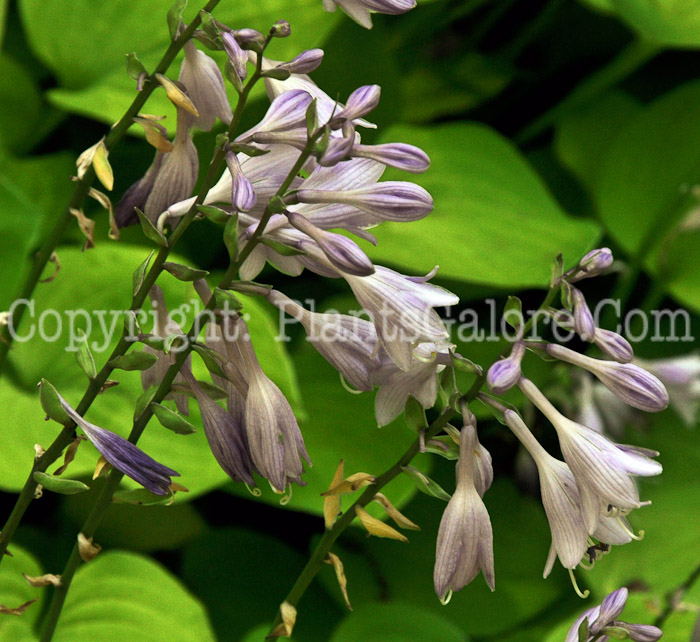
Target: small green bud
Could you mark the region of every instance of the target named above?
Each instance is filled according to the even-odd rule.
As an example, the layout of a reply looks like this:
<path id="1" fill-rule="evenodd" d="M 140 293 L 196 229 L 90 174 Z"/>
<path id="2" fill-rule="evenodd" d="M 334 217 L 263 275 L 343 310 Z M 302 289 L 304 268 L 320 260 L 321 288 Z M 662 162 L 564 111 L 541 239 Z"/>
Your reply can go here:
<path id="1" fill-rule="evenodd" d="M 176 0 L 167 14 L 167 21 L 171 38 L 174 41 L 179 35 L 180 29 L 183 25 L 183 13 L 187 5 L 187 0 Z"/>
<path id="2" fill-rule="evenodd" d="M 126 54 L 126 67 L 128 75 L 134 80 L 139 80 L 144 74 L 149 75 L 145 67 L 134 52 L 130 53 Z"/>
<path id="3" fill-rule="evenodd" d="M 137 294 L 144 282 L 150 262 L 155 252 L 156 251 L 152 251 L 148 256 L 143 263 L 140 264 L 134 272 L 133 277 L 133 292 L 134 296 Z"/>
<path id="4" fill-rule="evenodd" d="M 289 22 L 285 20 L 279 20 L 274 23 L 270 30 L 270 35 L 274 37 L 281 38 L 288 37 L 291 33 L 291 28 Z"/>
<path id="5" fill-rule="evenodd" d="M 111 367 L 117 369 L 121 369 L 127 371 L 132 371 L 137 370 L 141 371 L 146 370 L 155 364 L 157 360 L 157 356 L 151 353 L 142 351 L 132 351 L 127 354 L 116 357 L 112 359 L 108 362 Z"/>
<path id="6" fill-rule="evenodd" d="M 79 341 L 78 349 L 76 353 L 76 360 L 79 366 L 90 380 L 93 380 L 97 375 L 97 371 L 94 359 L 89 347 L 87 337 L 82 329 L 78 329 L 76 333 L 78 337 Z"/>
<path id="7" fill-rule="evenodd" d="M 289 71 L 285 69 L 280 69 L 272 68 L 261 73 L 262 78 L 270 78 L 276 80 L 283 81 L 288 79 L 292 75 Z"/>
<path id="8" fill-rule="evenodd" d="M 58 394 L 54 386 L 45 379 L 42 378 L 39 384 L 40 390 L 40 399 L 42 407 L 48 418 L 53 420 L 63 425 L 70 425 L 72 421 L 64 409 L 59 399 Z"/>
<path id="9" fill-rule="evenodd" d="M 231 218 L 231 214 L 220 208 L 213 206 L 205 206 L 199 205 L 197 207 L 197 211 L 210 221 L 216 224 L 223 225 Z"/>
<path id="10" fill-rule="evenodd" d="M 204 270 L 196 269 L 180 264 L 169 262 L 165 262 L 162 267 L 177 279 L 185 282 L 189 282 L 201 279 L 207 276 L 210 273 Z"/>
<path id="11" fill-rule="evenodd" d="M 410 466 L 401 467 L 402 472 L 404 473 L 414 481 L 418 490 L 429 496 L 445 501 L 449 501 L 451 497 L 439 484 L 414 467 Z"/>
<path id="12" fill-rule="evenodd" d="M 196 428 L 180 414 L 158 403 L 151 403 L 150 407 L 156 418 L 163 427 L 178 434 L 185 435 L 196 433 Z"/>
<path id="13" fill-rule="evenodd" d="M 55 493 L 67 495 L 72 495 L 89 490 L 89 486 L 82 482 L 75 480 L 61 478 L 38 471 L 33 473 L 33 479 L 44 488 Z"/>

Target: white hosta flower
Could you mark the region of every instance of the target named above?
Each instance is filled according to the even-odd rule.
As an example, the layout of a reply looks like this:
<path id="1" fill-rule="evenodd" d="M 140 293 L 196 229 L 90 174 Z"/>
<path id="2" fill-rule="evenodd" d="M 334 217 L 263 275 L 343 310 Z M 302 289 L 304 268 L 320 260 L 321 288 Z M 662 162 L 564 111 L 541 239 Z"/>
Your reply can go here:
<path id="1" fill-rule="evenodd" d="M 442 344 L 450 337 L 445 326 L 433 308 L 454 305 L 459 301 L 457 296 L 448 291 L 428 283 L 426 279 L 408 277 L 385 267 L 377 266 L 374 274 L 364 277 L 344 275 L 359 303 L 372 319 L 383 346 L 394 362 L 403 370 L 410 370 L 412 363 L 413 347 L 422 342 Z"/>
<path id="2" fill-rule="evenodd" d="M 436 594 L 441 601 L 446 602 L 452 592 L 460 590 L 474 579 L 481 570 L 488 586 L 494 591 L 495 586 L 492 533 L 492 529 L 488 513 L 474 484 L 474 451 L 476 444 L 476 431 L 472 425 L 462 428 L 460 439 L 460 457 L 456 467 L 457 487 L 442 516 L 437 540 L 434 573 L 434 586 Z"/>
<path id="3" fill-rule="evenodd" d="M 577 566 L 584 555 L 588 546 L 588 531 L 583 519 L 580 494 L 573 474 L 567 464 L 551 456 L 537 441 L 518 414 L 511 410 L 506 410 L 503 415 L 506 423 L 533 458 L 538 470 L 543 505 L 548 519 L 552 536 L 552 547 L 542 576 L 547 577 L 551 571 L 556 556 L 564 567 L 571 570 Z"/>
<path id="4" fill-rule="evenodd" d="M 558 411 L 532 382 L 521 378 L 520 388 L 532 403 L 543 413 L 556 429 L 564 459 L 573 473 L 580 492 L 584 519 L 589 534 L 593 534 L 602 516 L 626 513 L 645 504 L 640 502 L 638 492 L 632 476 L 650 476 L 662 473 L 662 466 L 643 454 L 615 444 L 602 435 L 565 417 Z"/>
<path id="5" fill-rule="evenodd" d="M 416 0 L 323 0 L 323 4 L 325 11 L 334 12 L 338 6 L 351 18 L 360 25 L 368 29 L 372 29 L 372 21 L 371 14 L 372 12 L 394 15 L 402 14 L 412 9 L 416 6 Z"/>

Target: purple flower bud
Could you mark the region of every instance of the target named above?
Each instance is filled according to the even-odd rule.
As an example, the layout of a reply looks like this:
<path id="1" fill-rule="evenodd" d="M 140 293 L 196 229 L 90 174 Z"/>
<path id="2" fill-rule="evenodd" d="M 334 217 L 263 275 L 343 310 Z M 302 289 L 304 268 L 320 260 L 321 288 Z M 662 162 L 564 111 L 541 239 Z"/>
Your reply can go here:
<path id="1" fill-rule="evenodd" d="M 158 495 L 167 495 L 170 491 L 171 477 L 179 476 L 179 473 L 157 462 L 133 444 L 120 436 L 107 430 L 88 422 L 73 409 L 59 393 L 58 396 L 59 402 L 69 416 L 82 430 L 95 447 L 109 464 L 135 481 L 151 492 Z"/>
<path id="2" fill-rule="evenodd" d="M 374 273 L 375 269 L 371 261 L 356 243 L 350 239 L 342 235 L 322 230 L 316 227 L 302 215 L 288 211 L 287 216 L 291 225 L 303 232 L 313 239 L 331 263 L 344 273 L 359 276 L 367 276 Z"/>
<path id="3" fill-rule="evenodd" d="M 339 5 L 349 17 L 362 26 L 368 29 L 372 29 L 371 11 L 393 15 L 404 13 L 412 9 L 416 6 L 416 0 L 323 0 L 324 9 L 330 12 L 334 12 Z"/>
<path id="4" fill-rule="evenodd" d="M 282 38 L 288 37 L 291 33 L 291 28 L 289 22 L 285 20 L 277 20 L 273 25 L 270 31 L 270 33 L 273 37 Z"/>
<path id="5" fill-rule="evenodd" d="M 628 638 L 634 642 L 656 642 L 662 637 L 663 633 L 658 627 L 651 625 L 631 624 L 617 621 L 612 625 L 618 629 L 622 629 L 627 632 Z"/>
<path id="6" fill-rule="evenodd" d="M 433 199 L 425 189 L 412 183 L 395 181 L 387 181 L 355 189 L 341 190 L 316 190 L 302 189 L 296 194 L 300 203 L 340 203 L 350 205 L 376 217 L 380 220 L 399 221 L 412 221 L 421 219 L 428 215 L 433 209 Z"/>
<path id="7" fill-rule="evenodd" d="M 605 329 L 595 328 L 593 341 L 599 349 L 611 358 L 621 363 L 629 363 L 634 357 L 634 352 L 629 342 L 622 336 L 614 332 Z"/>
<path id="8" fill-rule="evenodd" d="M 237 40 L 231 32 L 228 32 L 223 34 L 222 38 L 224 49 L 236 73 L 241 80 L 245 79 L 247 75 L 247 68 L 248 56 L 246 52 L 242 49 Z"/>
<path id="9" fill-rule="evenodd" d="M 239 44 L 243 46 L 251 44 L 263 45 L 265 41 L 265 36 L 261 33 L 253 29 L 247 28 L 239 30 L 235 30 L 232 32 Z"/>
<path id="10" fill-rule="evenodd" d="M 277 69 L 283 69 L 295 74 L 306 74 L 310 73 L 319 67 L 323 60 L 324 50 L 316 48 L 304 51 L 288 62 L 283 63 L 277 66 Z"/>
<path id="11" fill-rule="evenodd" d="M 525 347 L 522 342 L 518 342 L 513 345 L 511 354 L 507 357 L 495 362 L 489 369 L 487 376 L 487 383 L 491 391 L 495 394 L 499 395 L 504 393 L 517 384 L 521 374 L 521 364 L 525 351 Z"/>
<path id="12" fill-rule="evenodd" d="M 591 312 L 581 291 L 576 288 L 572 288 L 573 303 L 574 325 L 575 330 L 582 340 L 588 342 L 592 342 L 594 338 L 596 326 Z"/>
<path id="13" fill-rule="evenodd" d="M 232 178 L 232 204 L 234 209 L 240 212 L 246 212 L 254 207 L 256 200 L 256 195 L 251 183 L 242 170 L 236 154 L 229 152 L 226 156 L 227 165 Z"/>
<path id="14" fill-rule="evenodd" d="M 583 368 L 595 375 L 605 386 L 619 398 L 630 406 L 649 412 L 658 412 L 666 408 L 669 402 L 668 392 L 659 379 L 635 364 L 598 360 L 581 354 L 559 345 L 549 344 L 546 349 L 551 356 Z"/>
<path id="15" fill-rule="evenodd" d="M 239 417 L 235 418 L 227 412 L 206 394 L 190 372 L 185 374 L 186 380 L 196 399 L 200 409 L 204 431 L 212 453 L 223 470 L 235 481 L 242 481 L 255 486 L 251 470 L 252 465 L 248 448 L 245 437 L 245 431 Z"/>
<path id="16" fill-rule="evenodd" d="M 164 152 L 156 151 L 154 159 L 152 163 L 142 178 L 129 187 L 115 207 L 115 221 L 118 227 L 121 228 L 136 224 L 139 220 L 135 210 L 137 208 L 143 211 L 145 208 L 145 204 L 153 188 L 154 183 L 160 169 L 164 156 Z"/>
<path id="17" fill-rule="evenodd" d="M 326 167 L 331 167 L 336 165 L 340 162 L 350 158 L 356 138 L 355 128 L 351 121 L 347 121 L 343 124 L 342 131 L 342 137 L 336 136 L 331 136 L 326 150 L 319 160 L 319 165 Z"/>
<path id="18" fill-rule="evenodd" d="M 368 158 L 389 166 L 409 172 L 417 174 L 426 171 L 430 165 L 430 160 L 428 156 L 424 151 L 417 147 L 412 145 L 401 143 L 388 143 L 377 145 L 365 145 L 359 144 L 354 146 L 352 150 L 352 156 L 359 157 Z"/>
<path id="19" fill-rule="evenodd" d="M 381 88 L 377 85 L 367 85 L 359 88 L 352 92 L 344 108 L 330 120 L 330 126 L 335 129 L 340 128 L 345 120 L 353 120 L 363 117 L 374 109 L 378 105 L 381 93 Z"/>
<path id="20" fill-rule="evenodd" d="M 313 98 L 309 93 L 300 89 L 294 89 L 281 94 L 274 99 L 264 117 L 260 123 L 237 138 L 237 142 L 246 142 L 252 139 L 253 134 L 260 132 L 284 131 L 306 127 L 306 111 Z"/>
<path id="21" fill-rule="evenodd" d="M 291 130 L 279 131 L 262 131 L 252 134 L 251 139 L 254 143 L 269 145 L 289 145 L 301 151 L 305 148 L 308 140 L 308 134 L 306 128 L 296 128 Z"/>
<path id="22" fill-rule="evenodd" d="M 612 265 L 613 257 L 611 250 L 607 247 L 593 250 L 585 255 L 574 269 L 570 271 L 570 276 L 567 276 L 567 280 L 571 283 L 587 278 L 596 276 L 608 269 Z"/>

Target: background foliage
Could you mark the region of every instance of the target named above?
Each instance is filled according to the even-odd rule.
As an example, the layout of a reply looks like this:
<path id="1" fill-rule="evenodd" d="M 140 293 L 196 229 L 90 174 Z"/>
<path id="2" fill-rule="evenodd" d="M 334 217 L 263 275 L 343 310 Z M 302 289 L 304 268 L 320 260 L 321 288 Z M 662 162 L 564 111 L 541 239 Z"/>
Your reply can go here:
<path id="1" fill-rule="evenodd" d="M 440 264 L 439 280 L 469 302 L 492 296 L 500 309 L 506 294 L 518 291 L 527 305 L 547 283 L 551 259 L 560 251 L 570 263 L 600 242 L 641 271 L 631 301 L 648 308 L 662 304 L 700 312 L 700 235 L 695 228 L 679 232 L 678 223 L 699 205 L 693 186 L 700 180 L 700 3 L 688 0 L 432 0 L 401 17 L 376 16 L 374 31 L 366 32 L 339 13 L 323 13 L 320 0 L 224 0 L 216 17 L 236 28 L 266 29 L 275 19 L 289 19 L 294 35 L 276 43 L 271 55 L 282 60 L 307 47 L 323 46 L 327 58 L 313 77 L 329 94 L 344 97 L 359 84 L 379 83 L 383 98 L 373 117 L 382 140 L 413 142 L 431 154 L 433 169 L 417 179 L 435 196 L 436 213 L 413 225 L 384 224 L 370 257 L 414 274 Z M 191 490 L 170 507 L 113 505 L 97 538 L 108 551 L 79 571 L 56 641 L 166 640 L 170 642 L 259 640 L 322 528 L 320 492 L 326 488 L 341 456 L 348 471 L 382 472 L 414 438 L 400 420 L 378 431 L 373 416 L 373 395 L 349 396 L 327 366 L 293 329 L 291 343 L 271 342 L 277 324 L 270 310 L 250 300 L 251 327 L 263 365 L 296 406 L 314 465 L 290 504 L 282 508 L 270 492 L 257 499 L 230 483 L 210 454 L 202 433 L 180 438 L 153 424 L 141 440 L 145 450 L 182 473 L 182 483 Z M 168 44 L 165 14 L 172 0 L 1 0 L 0 5 L 0 265 L 0 309 L 7 309 L 26 271 L 30 255 L 69 197 L 73 158 L 105 133 L 131 101 L 135 85 L 124 71 L 124 54 L 134 50 L 150 68 Z M 497 591 L 493 596 L 479 578 L 443 608 L 432 593 L 432 562 L 442 502 L 417 494 L 408 479 L 397 480 L 385 493 L 422 527 L 406 544 L 365 538 L 359 530 L 347 532 L 335 549 L 345 564 L 354 612 L 346 610 L 329 566 L 302 601 L 294 639 L 306 641 L 556 642 L 583 606 L 558 568 L 547 582 L 540 577 L 549 544 L 547 522 L 516 459 L 517 444 L 497 426 L 484 423 L 483 441 L 494 456 L 497 481 L 485 499 L 494 525 Z M 607 556 L 584 580 L 597 600 L 624 582 L 641 590 L 630 602 L 630 621 L 651 622 L 700 561 L 698 436 L 667 411 L 643 426 L 629 426 L 629 441 L 662 451 L 663 477 L 644 483 L 643 495 L 654 502 L 637 517 L 648 537 Z M 4 512 L 25 479 L 34 443 L 50 443 L 54 428 L 43 422 L 35 383 L 45 375 L 73 402 L 86 383 L 64 346 L 31 341 L 14 346 L 9 375 L 0 382 L 0 404 L 4 410 L 0 473 Z M 0 639 L 29 641 L 47 589 L 30 589 L 18 573 L 58 572 L 88 509 L 84 495 L 68 498 L 47 494 L 31 507 L 0 580 L 0 604 L 13 605 L 40 598 L 22 618 L 0 616 Z M 126 230 L 119 245 L 107 239 L 106 215 L 94 208 L 99 240 L 96 250 L 83 253 L 77 225 L 59 247 L 60 275 L 37 290 L 38 309 L 120 309 L 128 303 L 131 273 L 148 251 L 138 229 Z M 126 435 L 139 385 L 138 374 L 121 372 L 119 388 L 96 403 L 89 419 Z M 201 222 L 180 244 L 183 261 L 213 271 L 224 268 L 226 255 L 213 227 Z M 340 286 L 304 276 L 293 281 L 270 271 L 264 278 L 297 299 L 314 297 L 322 308 L 352 305 Z M 150 164 L 151 151 L 135 134 L 112 154 L 116 199 Z M 667 621 L 665 641 L 688 642 L 700 605 L 700 588 L 694 587 Z M 453 489 L 453 465 L 425 457 L 418 463 L 446 488 Z M 71 473 L 89 483 L 97 453 L 84 443 Z M 638 345 L 642 357 L 688 352 L 694 344 Z M 464 354 L 484 363 L 498 353 L 498 344 L 461 345 Z M 173 279 L 162 284 L 172 305 L 193 294 Z M 206 163 L 215 132 L 194 138 Z M 147 108 L 151 114 L 171 113 L 158 91 Z M 245 127 L 265 112 L 265 102 L 259 94 Z M 616 281 L 604 278 L 590 296 L 606 296 Z M 552 376 L 545 368 L 532 374 L 536 380 Z"/>

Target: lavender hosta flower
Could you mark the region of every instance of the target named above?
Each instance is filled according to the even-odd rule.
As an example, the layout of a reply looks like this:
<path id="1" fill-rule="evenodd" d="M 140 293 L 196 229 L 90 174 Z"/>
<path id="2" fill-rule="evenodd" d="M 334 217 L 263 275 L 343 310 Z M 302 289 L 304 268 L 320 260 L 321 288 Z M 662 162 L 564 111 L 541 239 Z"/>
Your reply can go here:
<path id="1" fill-rule="evenodd" d="M 59 401 L 64 410 L 75 424 L 80 427 L 91 442 L 109 464 L 135 481 L 151 492 L 158 495 L 166 495 L 170 492 L 171 478 L 179 475 L 179 473 L 157 462 L 132 443 L 117 434 L 88 422 L 75 411 L 59 393 Z"/>
<path id="2" fill-rule="evenodd" d="M 165 155 L 164 152 L 156 151 L 153 162 L 149 167 L 143 177 L 129 187 L 115 207 L 115 213 L 114 215 L 116 224 L 120 229 L 138 223 L 138 217 L 136 213 L 136 208 L 143 211 L 147 200 L 153 189 L 154 184 Z"/>
<path id="3" fill-rule="evenodd" d="M 628 341 L 620 335 L 612 331 L 600 328 L 596 328 L 594 334 L 593 341 L 597 347 L 609 357 L 620 363 L 628 363 L 632 361 L 634 357 L 634 352 L 632 347 Z"/>
<path id="4" fill-rule="evenodd" d="M 636 642 L 655 642 L 663 636 L 662 631 L 657 627 L 650 625 L 629 624 L 619 620 L 628 598 L 628 589 L 623 587 L 611 593 L 605 597 L 601 605 L 587 610 L 574 622 L 567 635 L 565 642 L 580 642 L 581 638 L 579 633 L 582 623 L 586 621 L 584 642 L 604 642 L 612 637 L 620 640 L 619 634 L 623 631 L 627 632 L 627 638 Z M 613 634 L 608 637 L 607 632 Z"/>
<path id="5" fill-rule="evenodd" d="M 483 572 L 485 581 L 491 590 L 495 588 L 492 529 L 488 513 L 476 489 L 474 482 L 474 458 L 473 454 L 476 443 L 476 432 L 473 426 L 466 426 L 462 428 L 460 439 L 460 455 L 456 468 L 457 485 L 456 489 L 443 514 L 438 533 L 434 571 L 434 586 L 436 594 L 441 601 L 446 602 L 452 592 L 460 590 L 474 579 L 479 572 Z"/>
<path id="6" fill-rule="evenodd" d="M 185 57 L 180 70 L 179 81 L 186 88 L 189 97 L 196 107 L 199 114 L 192 123 L 194 127 L 203 131 L 210 131 L 217 117 L 225 124 L 229 125 L 233 115 L 228 99 L 223 78 L 218 66 L 214 60 L 206 54 L 195 47 L 194 42 L 190 40 L 184 45 Z"/>
<path id="7" fill-rule="evenodd" d="M 233 33 L 227 32 L 222 35 L 222 42 L 229 61 L 235 72 L 237 77 L 242 81 L 246 79 L 247 73 L 248 54 L 241 47 Z"/>
<path id="8" fill-rule="evenodd" d="M 434 406 L 438 391 L 438 375 L 449 361 L 449 344 L 438 346 L 433 343 L 420 343 L 414 348 L 411 362 L 407 369 L 400 369 L 388 355 L 384 353 L 381 365 L 372 375 L 372 384 L 379 387 L 375 400 L 375 417 L 380 427 L 388 424 L 403 412 L 409 396 L 413 397 L 426 409 Z"/>
<path id="9" fill-rule="evenodd" d="M 199 168 L 197 151 L 192 141 L 189 131 L 192 116 L 183 110 L 178 108 L 177 129 L 172 151 L 164 155 L 150 192 L 144 204 L 144 213 L 153 223 L 157 222 L 159 215 L 171 205 L 186 198 L 192 193 L 198 174 Z"/>
<path id="10" fill-rule="evenodd" d="M 333 132 L 329 139 L 327 149 L 318 160 L 319 165 L 326 167 L 332 167 L 337 164 L 350 158 L 355 142 L 359 140 L 359 134 L 356 133 L 354 125 L 351 121 L 345 121 L 342 127 L 342 134 L 337 136 L 338 132 Z"/>
<path id="11" fill-rule="evenodd" d="M 310 189 L 305 185 L 297 192 L 296 196 L 299 202 L 313 204 L 345 204 L 356 208 L 381 221 L 395 221 L 400 222 L 421 220 L 433 210 L 433 199 L 425 189 L 418 185 L 409 182 L 395 181 L 387 181 L 360 188 L 343 190 L 326 190 Z"/>
<path id="12" fill-rule="evenodd" d="M 312 100 L 312 95 L 302 89 L 291 89 L 275 97 L 262 120 L 256 125 L 236 138 L 237 142 L 249 142 L 253 139 L 253 135 L 260 132 L 282 132 L 306 126 L 306 112 Z"/>
<path id="13" fill-rule="evenodd" d="M 507 409 L 504 413 L 505 422 L 530 454 L 535 462 L 539 475 L 542 502 L 548 519 L 552 536 L 552 545 L 543 575 L 546 579 L 551 571 L 556 556 L 564 568 L 573 569 L 578 565 L 585 553 L 588 546 L 588 531 L 583 519 L 580 494 L 573 474 L 567 464 L 554 458 L 539 444 L 517 412 Z"/>
<path id="14" fill-rule="evenodd" d="M 212 453 L 223 470 L 235 481 L 241 481 L 252 485 L 256 485 L 251 472 L 253 468 L 249 451 L 246 441 L 245 428 L 240 416 L 236 416 L 227 412 L 206 394 L 191 373 L 186 373 L 185 378 L 196 399 L 200 409 L 204 431 Z"/>
<path id="15" fill-rule="evenodd" d="M 459 301 L 458 297 L 450 292 L 419 279 L 415 280 L 385 267 L 375 266 L 375 273 L 365 277 L 344 275 L 357 300 L 372 319 L 383 346 L 393 361 L 403 370 L 410 370 L 413 360 L 413 346 L 422 342 L 442 344 L 450 337 L 443 322 L 433 308 L 454 305 Z"/>
<path id="16" fill-rule="evenodd" d="M 547 418 L 556 430 L 564 459 L 573 473 L 580 492 L 584 522 L 590 535 L 594 533 L 602 516 L 624 514 L 645 504 L 639 501 L 638 491 L 632 476 L 652 476 L 662 473 L 661 465 L 644 455 L 632 452 L 615 444 L 602 435 L 563 416 L 531 381 L 522 378 L 518 384 L 525 395 Z"/>
<path id="17" fill-rule="evenodd" d="M 409 144 L 401 143 L 387 143 L 376 145 L 367 145 L 357 144 L 352 147 L 351 156 L 361 158 L 366 158 L 374 160 L 385 165 L 416 174 L 426 171 L 430 165 L 430 160 L 428 156 L 424 151 L 417 147 Z"/>
<path id="18" fill-rule="evenodd" d="M 694 352 L 683 356 L 663 359 L 647 360 L 638 359 L 634 362 L 657 377 L 664 384 L 668 391 L 671 406 L 688 427 L 695 427 L 700 409 L 700 354 Z"/>
<path id="19" fill-rule="evenodd" d="M 379 102 L 381 94 L 381 87 L 378 85 L 366 85 L 358 88 L 351 93 L 345 106 L 337 113 L 333 117 L 330 121 L 330 126 L 335 129 L 341 127 L 346 120 L 352 122 L 366 115 L 375 109 Z"/>
<path id="20" fill-rule="evenodd" d="M 316 48 L 315 49 L 305 50 L 290 61 L 281 63 L 277 65 L 277 69 L 282 69 L 288 71 L 293 74 L 307 74 L 312 72 L 319 67 L 323 60 L 324 52 L 322 49 Z"/>
<path id="21" fill-rule="evenodd" d="M 367 276 L 373 274 L 375 269 L 371 261 L 356 243 L 347 237 L 320 229 L 315 226 L 303 216 L 294 212 L 288 212 L 287 216 L 290 223 L 297 229 L 303 232 L 315 242 L 333 266 L 345 273 L 360 276 Z"/>
<path id="22" fill-rule="evenodd" d="M 609 268 L 613 262 L 613 256 L 610 248 L 599 248 L 588 253 L 580 260 L 578 265 L 567 273 L 566 278 L 571 284 L 583 279 L 597 276 Z"/>
<path id="23" fill-rule="evenodd" d="M 323 4 L 325 11 L 334 12 L 338 6 L 351 18 L 360 25 L 368 29 L 372 29 L 372 22 L 371 13 L 373 12 L 394 15 L 398 15 L 406 12 L 412 9 L 416 6 L 416 0 L 323 0 Z"/>
<path id="24" fill-rule="evenodd" d="M 574 329 L 581 339 L 587 342 L 592 342 L 594 338 L 596 327 L 592 314 L 581 291 L 576 288 L 572 288 L 573 308 L 573 315 Z"/>
<path id="25" fill-rule="evenodd" d="M 555 344 L 548 344 L 546 348 L 548 354 L 556 358 L 589 371 L 594 375 L 612 392 L 619 398 L 630 406 L 649 412 L 658 412 L 668 407 L 669 399 L 667 390 L 659 379 L 639 366 L 631 363 L 620 363 L 595 359 Z"/>
<path id="26" fill-rule="evenodd" d="M 521 342 L 516 342 L 513 346 L 509 356 L 495 362 L 489 369 L 487 375 L 487 383 L 491 391 L 495 394 L 499 395 L 504 393 L 517 384 L 521 374 L 521 363 L 526 350 L 525 345 Z"/>
<path id="27" fill-rule="evenodd" d="M 149 297 L 152 303 L 154 311 L 155 326 L 154 330 L 159 337 L 165 338 L 173 334 L 184 335 L 182 328 L 169 317 L 162 289 L 154 284 L 149 293 Z M 175 361 L 176 356 L 173 352 L 167 354 L 144 344 L 144 351 L 153 354 L 157 357 L 156 363 L 148 369 L 141 372 L 141 382 L 144 390 L 160 384 L 169 368 Z M 189 415 L 188 400 L 187 395 L 169 393 L 166 399 L 173 399 L 179 411 L 184 415 Z M 191 369 L 191 356 L 188 356 L 180 371 L 175 377 L 174 383 L 181 383 L 185 381 L 183 373 Z"/>
<path id="28" fill-rule="evenodd" d="M 358 391 L 370 391 L 373 387 L 371 379 L 373 373 L 379 366 L 376 347 L 378 340 L 374 326 L 366 320 L 343 314 L 311 312 L 276 290 L 271 290 L 267 296 L 271 303 L 300 322 L 304 328 L 309 342 L 343 377 L 348 384 Z"/>
<path id="29" fill-rule="evenodd" d="M 250 181 L 245 175 L 236 154 L 229 152 L 226 155 L 226 163 L 232 179 L 232 191 L 231 202 L 234 210 L 241 212 L 246 212 L 252 209 L 256 202 L 256 194 Z"/>
<path id="30" fill-rule="evenodd" d="M 244 337 L 239 344 L 247 372 L 248 386 L 245 408 L 247 438 L 253 463 L 260 474 L 267 478 L 272 488 L 283 493 L 288 483 L 293 482 L 303 485 L 301 477 L 304 471 L 302 457 L 310 465 L 310 460 L 295 416 L 287 400 L 276 384 L 269 379 L 262 370 L 249 340 Z"/>

